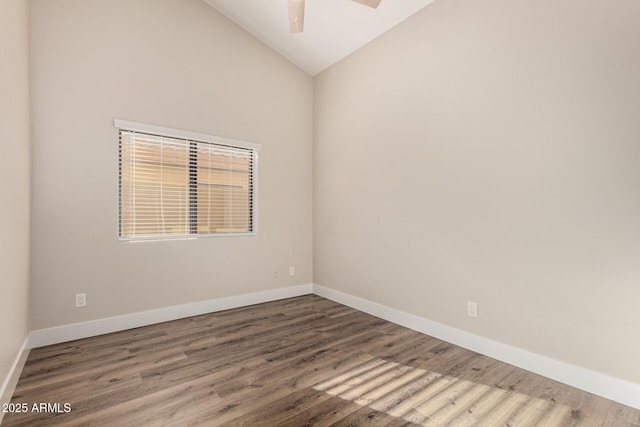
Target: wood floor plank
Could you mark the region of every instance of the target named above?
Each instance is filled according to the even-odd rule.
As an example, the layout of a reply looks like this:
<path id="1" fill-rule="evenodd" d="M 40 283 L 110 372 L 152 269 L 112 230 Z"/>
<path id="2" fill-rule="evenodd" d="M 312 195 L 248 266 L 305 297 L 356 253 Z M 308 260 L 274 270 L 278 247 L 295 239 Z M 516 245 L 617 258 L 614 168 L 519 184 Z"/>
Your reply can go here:
<path id="1" fill-rule="evenodd" d="M 285 420 L 290 418 L 291 413 L 301 412 L 330 398 L 325 393 L 309 388 L 303 388 L 261 407 L 254 409 L 231 421 L 230 424 L 241 426 L 279 426 L 283 425 Z"/>
<path id="2" fill-rule="evenodd" d="M 7 413 L 2 426 L 113 426 L 182 426 L 186 425 L 273 426 L 395 426 L 416 425 L 439 426 L 595 426 L 640 427 L 640 411 L 618 404 L 355 310 L 314 295 L 309 295 L 198 316 L 31 350 L 14 394 L 12 403 L 69 403 L 72 412 L 56 411 L 62 406 L 48 406 L 48 412 Z"/>
<path id="3" fill-rule="evenodd" d="M 347 400 L 328 395 L 326 399 L 313 406 L 289 415 L 289 417 L 281 421 L 281 426 L 300 427 L 305 427 L 309 426 L 318 427 L 327 427 L 355 412 L 363 407 Z"/>
<path id="4" fill-rule="evenodd" d="M 331 426 L 340 427 L 352 426 L 401 427 L 411 426 L 415 424 L 402 418 L 397 418 L 380 411 L 374 410 L 367 407 L 361 407 L 361 408 L 351 413 L 345 417 L 331 424 Z"/>
<path id="5" fill-rule="evenodd" d="M 159 366 L 180 360 L 188 359 L 185 353 L 179 350 L 172 349 L 156 353 L 149 353 L 112 358 L 111 363 L 106 363 L 102 360 L 96 362 L 72 371 L 66 371 L 59 374 L 56 372 L 48 372 L 39 376 L 33 376 L 23 379 L 21 378 L 16 388 L 16 393 L 24 393 L 30 390 L 69 380 L 77 380 L 88 377 L 92 378 L 96 381 L 139 372 L 151 366 Z"/>

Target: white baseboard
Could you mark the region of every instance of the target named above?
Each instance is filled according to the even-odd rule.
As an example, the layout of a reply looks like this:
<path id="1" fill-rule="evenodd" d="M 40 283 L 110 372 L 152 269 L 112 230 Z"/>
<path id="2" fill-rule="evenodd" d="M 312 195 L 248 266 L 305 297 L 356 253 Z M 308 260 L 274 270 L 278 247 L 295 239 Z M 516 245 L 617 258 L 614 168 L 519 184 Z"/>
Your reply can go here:
<path id="1" fill-rule="evenodd" d="M 21 373 L 29 353 L 28 343 L 29 341 L 29 336 L 27 336 L 18 352 L 14 361 L 7 375 L 0 388 L 0 405 L 10 402 Z M 0 425 L 4 414 L 0 409 Z"/>
<path id="2" fill-rule="evenodd" d="M 33 348 L 75 340 L 173 320 L 240 307 L 283 299 L 312 293 L 312 284 L 306 284 L 233 296 L 214 299 L 124 315 L 84 322 L 31 331 L 28 347 Z"/>
<path id="3" fill-rule="evenodd" d="M 314 284 L 312 293 L 400 325 L 510 364 L 563 383 L 640 410 L 640 385 L 598 372 L 576 366 L 476 335 L 355 296 Z"/>

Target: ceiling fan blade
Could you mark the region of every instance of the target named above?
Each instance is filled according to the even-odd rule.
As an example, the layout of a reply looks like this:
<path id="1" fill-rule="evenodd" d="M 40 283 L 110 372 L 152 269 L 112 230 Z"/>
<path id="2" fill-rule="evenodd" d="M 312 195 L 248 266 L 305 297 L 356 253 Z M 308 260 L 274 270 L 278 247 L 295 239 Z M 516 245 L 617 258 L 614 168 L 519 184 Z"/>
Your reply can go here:
<path id="1" fill-rule="evenodd" d="M 290 29 L 290 33 L 299 33 L 303 31 L 304 20 L 304 16 L 305 0 L 288 0 L 289 19 Z"/>
<path id="2" fill-rule="evenodd" d="M 381 1 L 382 0 L 352 0 L 359 3 L 373 8 L 377 8 Z"/>

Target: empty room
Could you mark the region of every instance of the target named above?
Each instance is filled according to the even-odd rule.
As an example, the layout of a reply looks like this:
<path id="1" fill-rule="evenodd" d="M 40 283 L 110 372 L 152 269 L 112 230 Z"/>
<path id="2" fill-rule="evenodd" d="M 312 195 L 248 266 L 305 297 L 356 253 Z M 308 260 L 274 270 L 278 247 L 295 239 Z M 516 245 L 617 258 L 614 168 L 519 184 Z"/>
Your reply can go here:
<path id="1" fill-rule="evenodd" d="M 640 2 L 633 0 L 0 0 L 0 423 L 4 426 L 180 426 L 184 425 L 345 426 L 640 426 Z"/>

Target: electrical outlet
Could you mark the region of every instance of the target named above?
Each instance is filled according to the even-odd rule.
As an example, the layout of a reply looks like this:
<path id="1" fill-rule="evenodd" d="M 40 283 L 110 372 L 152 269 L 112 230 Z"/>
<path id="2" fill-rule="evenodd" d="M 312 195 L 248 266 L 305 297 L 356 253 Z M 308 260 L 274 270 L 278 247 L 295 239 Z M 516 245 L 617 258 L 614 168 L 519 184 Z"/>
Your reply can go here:
<path id="1" fill-rule="evenodd" d="M 477 318 L 478 316 L 478 310 L 477 303 L 475 302 L 468 301 L 467 304 L 467 315 L 471 317 Z"/>
<path id="2" fill-rule="evenodd" d="M 278 271 L 274 271 L 273 273 L 273 277 L 276 278 L 280 277 L 279 276 L 279 275 Z"/>
<path id="3" fill-rule="evenodd" d="M 75 295 L 75 307 L 78 308 L 84 307 L 87 305 L 86 294 L 87 293 L 80 293 Z"/>
<path id="4" fill-rule="evenodd" d="M 289 275 L 290 277 L 294 277 L 295 275 L 295 269 L 292 265 L 290 268 L 289 266 Z"/>

